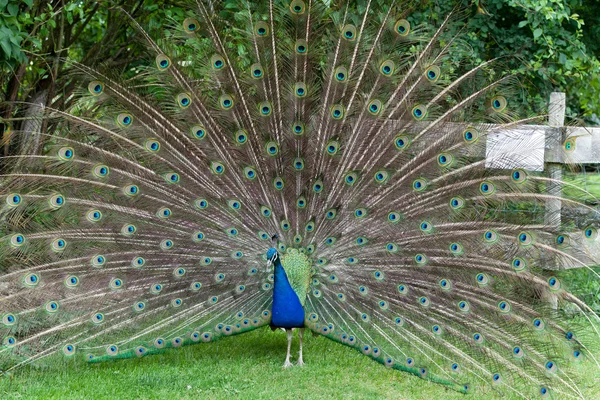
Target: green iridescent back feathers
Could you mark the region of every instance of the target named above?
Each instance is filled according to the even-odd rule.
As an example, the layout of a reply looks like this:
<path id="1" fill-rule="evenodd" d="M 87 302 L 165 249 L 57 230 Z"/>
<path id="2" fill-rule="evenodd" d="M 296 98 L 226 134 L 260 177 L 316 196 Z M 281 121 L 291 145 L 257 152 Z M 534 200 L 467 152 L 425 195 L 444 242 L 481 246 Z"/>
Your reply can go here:
<path id="1" fill-rule="evenodd" d="M 304 306 L 312 279 L 313 272 L 311 266 L 311 261 L 305 253 L 300 250 L 292 248 L 289 248 L 283 256 L 281 261 L 288 280 L 293 290 L 297 294 L 301 304 Z"/>
<path id="2" fill-rule="evenodd" d="M 521 116 L 517 102 L 518 80 L 503 69 L 497 58 L 474 66 L 462 37 L 448 34 L 465 16 L 454 12 L 435 30 L 411 24 L 410 7 L 398 1 L 336 2 L 278 1 L 240 2 L 236 9 L 216 2 L 190 1 L 187 19 L 169 22 L 169 37 L 152 39 L 132 20 L 148 45 L 149 60 L 132 76 L 123 77 L 72 62 L 73 72 L 82 82 L 76 106 L 68 110 L 43 109 L 52 133 L 28 133 L 44 144 L 42 152 L 4 157 L 1 176 L 0 241 L 0 368 L 5 372 L 61 355 L 94 361 L 150 354 L 164 349 L 245 332 L 269 324 L 273 279 L 264 256 L 276 233 L 284 268 L 305 309 L 306 326 L 314 332 L 354 348 L 381 363 L 463 391 L 489 386 L 512 396 L 582 398 L 581 373 L 597 374 L 598 320 L 593 311 L 541 268 L 550 265 L 585 268 L 598 262 L 598 211 L 575 198 L 563 199 L 563 208 L 578 208 L 577 218 L 543 218 L 545 201 L 558 198 L 545 190 L 554 182 L 538 171 L 485 168 L 486 137 L 517 125 L 543 122 L 543 116 Z M 533 212 L 496 212 L 513 206 Z M 520 145 L 526 148 L 532 139 L 525 134 Z"/>

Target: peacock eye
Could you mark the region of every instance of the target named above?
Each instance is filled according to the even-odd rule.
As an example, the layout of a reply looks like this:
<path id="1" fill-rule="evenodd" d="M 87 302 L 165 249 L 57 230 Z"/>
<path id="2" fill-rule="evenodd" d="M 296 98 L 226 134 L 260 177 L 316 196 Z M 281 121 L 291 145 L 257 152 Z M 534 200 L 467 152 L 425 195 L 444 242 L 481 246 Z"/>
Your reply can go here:
<path id="1" fill-rule="evenodd" d="M 507 107 L 508 103 L 505 97 L 503 96 L 495 96 L 490 101 L 492 109 L 497 112 L 501 112 L 502 111 Z"/>
<path id="2" fill-rule="evenodd" d="M 164 71 L 168 69 L 171 65 L 171 61 L 170 60 L 167 56 L 163 54 L 159 54 L 155 59 L 156 65 L 159 71 Z"/>
<path id="3" fill-rule="evenodd" d="M 376 116 L 380 115 L 383 110 L 383 104 L 380 100 L 376 99 L 375 100 L 371 100 L 367 105 L 367 109 L 370 114 Z"/>
<path id="4" fill-rule="evenodd" d="M 166 182 L 174 184 L 179 183 L 180 179 L 180 177 L 178 173 L 172 172 L 170 173 L 168 173 L 163 176 Z"/>
<path id="5" fill-rule="evenodd" d="M 247 179 L 251 180 L 255 179 L 256 175 L 256 170 L 252 167 L 245 167 L 244 169 L 244 173 Z"/>
<path id="6" fill-rule="evenodd" d="M 299 15 L 304 13 L 306 9 L 306 5 L 304 1 L 300 0 L 295 0 L 290 3 L 290 4 L 289 8 L 293 15 Z"/>
<path id="7" fill-rule="evenodd" d="M 345 108 L 340 104 L 336 104 L 331 107 L 330 111 L 331 117 L 335 120 L 341 120 L 344 116 Z"/>
<path id="8" fill-rule="evenodd" d="M 264 37 L 268 35 L 269 33 L 269 25 L 264 21 L 259 21 L 255 24 L 254 31 L 256 36 L 260 37 Z"/>
<path id="9" fill-rule="evenodd" d="M 404 135 L 397 135 L 394 140 L 394 144 L 397 150 L 405 150 L 409 145 L 410 141 L 408 137 Z"/>
<path id="10" fill-rule="evenodd" d="M 295 44 L 295 50 L 298 55 L 303 56 L 307 54 L 308 50 L 308 43 L 306 40 L 300 39 L 301 40 L 297 40 Z"/>
<path id="11" fill-rule="evenodd" d="M 357 172 L 351 171 L 352 172 L 348 172 L 344 177 L 344 181 L 347 185 L 351 186 L 355 184 L 358 180 L 359 176 Z"/>
<path id="12" fill-rule="evenodd" d="M 276 190 L 281 190 L 284 188 L 285 184 L 285 183 L 282 177 L 277 177 L 273 180 L 273 184 Z"/>
<path id="13" fill-rule="evenodd" d="M 565 151 L 569 153 L 574 151 L 576 145 L 575 138 L 570 138 L 565 141 L 563 145 L 565 150 Z"/>
<path id="14" fill-rule="evenodd" d="M 327 154 L 332 155 L 338 154 L 337 153 L 340 145 L 339 141 L 335 140 L 331 140 L 327 143 L 326 148 Z"/>
<path id="15" fill-rule="evenodd" d="M 102 94 L 104 90 L 104 85 L 102 82 L 98 81 L 93 81 L 88 84 L 88 89 L 89 93 L 93 96 L 98 96 Z"/>
<path id="16" fill-rule="evenodd" d="M 410 30 L 410 24 L 407 20 L 403 19 L 397 20 L 394 26 L 394 30 L 398 35 L 402 36 L 406 36 L 409 34 Z"/>
<path id="17" fill-rule="evenodd" d="M 396 67 L 394 62 L 391 60 L 386 60 L 380 64 L 379 70 L 381 74 L 387 77 L 391 76 L 394 72 Z"/>
<path id="18" fill-rule="evenodd" d="M 342 32 L 343 38 L 349 41 L 354 41 L 357 33 L 356 28 L 354 25 L 348 24 L 349 25 L 345 25 L 342 29 Z"/>
<path id="19" fill-rule="evenodd" d="M 13 234 L 10 240 L 11 245 L 15 247 L 19 247 L 23 245 L 25 242 L 25 237 L 21 234 Z"/>
<path id="20" fill-rule="evenodd" d="M 117 124 L 121 127 L 125 128 L 130 126 L 132 125 L 134 120 L 133 115 L 132 115 L 128 113 L 122 113 L 117 116 Z"/>
<path id="21" fill-rule="evenodd" d="M 258 64 L 253 64 L 250 69 L 251 73 L 253 79 L 259 79 L 263 78 L 264 74 L 264 70 L 262 66 L 263 65 L 256 63 Z"/>
<path id="22" fill-rule="evenodd" d="M 225 60 L 221 55 L 217 54 L 216 54 L 212 56 L 210 60 L 210 64 L 213 70 L 220 70 L 226 65 Z"/>
<path id="23" fill-rule="evenodd" d="M 308 91 L 307 90 L 306 84 L 302 82 L 297 82 L 294 86 L 294 93 L 296 97 L 302 98 L 306 96 Z"/>
<path id="24" fill-rule="evenodd" d="M 196 19 L 192 18 L 186 18 L 183 22 L 183 27 L 186 33 L 191 34 L 195 33 L 199 28 L 199 23 Z"/>
<path id="25" fill-rule="evenodd" d="M 298 157 L 299 158 L 294 159 L 292 165 L 293 163 L 294 168 L 296 171 L 300 171 L 304 169 L 304 161 L 303 159 Z"/>
<path id="26" fill-rule="evenodd" d="M 190 106 L 192 102 L 192 99 L 190 94 L 186 93 L 182 93 L 177 96 L 177 101 L 178 105 L 182 108 L 186 108 Z"/>
<path id="27" fill-rule="evenodd" d="M 412 112 L 413 118 L 419 121 L 423 120 L 426 116 L 428 111 L 426 106 L 424 105 L 416 105 L 412 110 Z"/>
<path id="28" fill-rule="evenodd" d="M 341 83 L 345 83 L 348 79 L 348 71 L 346 67 L 344 66 L 338 66 L 334 71 L 334 75 L 337 82 Z"/>
<path id="29" fill-rule="evenodd" d="M 440 76 L 441 72 L 440 68 L 437 66 L 433 65 L 426 69 L 425 74 L 426 79 L 430 82 L 432 83 L 437 82 Z"/>

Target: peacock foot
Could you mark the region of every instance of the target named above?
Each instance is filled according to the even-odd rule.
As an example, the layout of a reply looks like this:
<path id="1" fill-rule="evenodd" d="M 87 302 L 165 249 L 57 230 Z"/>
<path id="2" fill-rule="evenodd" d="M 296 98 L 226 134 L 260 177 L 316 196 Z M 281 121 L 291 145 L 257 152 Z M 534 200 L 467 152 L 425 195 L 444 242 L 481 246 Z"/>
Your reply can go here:
<path id="1" fill-rule="evenodd" d="M 283 369 L 286 369 L 293 366 L 293 364 L 288 360 L 286 360 L 283 365 Z"/>
<path id="2" fill-rule="evenodd" d="M 298 366 L 304 366 L 305 364 L 302 359 L 299 359 L 296 364 Z"/>

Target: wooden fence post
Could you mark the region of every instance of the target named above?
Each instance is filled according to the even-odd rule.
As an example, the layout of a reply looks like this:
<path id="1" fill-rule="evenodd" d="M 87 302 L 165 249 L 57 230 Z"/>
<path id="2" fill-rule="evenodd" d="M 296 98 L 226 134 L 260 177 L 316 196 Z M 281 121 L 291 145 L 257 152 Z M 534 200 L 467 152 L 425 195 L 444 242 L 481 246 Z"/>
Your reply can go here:
<path id="1" fill-rule="evenodd" d="M 552 162 L 546 163 L 549 178 L 554 179 L 558 181 L 562 181 L 562 164 L 556 161 L 561 160 L 563 137 L 563 130 L 566 107 L 565 93 L 553 92 L 550 96 L 548 125 L 553 129 L 548 130 L 546 136 L 546 152 L 552 156 Z M 560 199 L 550 199 L 545 201 L 545 224 L 557 229 L 559 229 L 561 224 L 561 209 L 562 205 Z M 549 182 L 547 186 L 547 193 L 554 196 L 560 197 L 562 192 L 562 184 L 559 182 Z"/>
<path id="2" fill-rule="evenodd" d="M 546 225 L 556 229 L 560 229 L 561 223 L 562 203 L 560 199 L 562 192 L 562 186 L 561 182 L 563 177 L 562 170 L 562 156 L 563 130 L 566 107 L 566 98 L 565 93 L 557 92 L 552 92 L 550 96 L 549 109 L 549 117 L 548 124 L 551 129 L 547 131 L 545 139 L 545 159 L 552 157 L 550 162 L 546 162 L 547 172 L 549 178 L 557 180 L 554 182 L 549 182 L 547 186 L 547 194 L 559 197 L 556 199 L 549 199 L 545 201 L 545 212 L 544 221 Z M 543 291 L 542 299 L 548 302 L 554 310 L 558 310 L 558 295 L 547 291 Z M 545 268 L 553 270 L 561 269 L 559 258 L 552 256 L 546 257 Z"/>

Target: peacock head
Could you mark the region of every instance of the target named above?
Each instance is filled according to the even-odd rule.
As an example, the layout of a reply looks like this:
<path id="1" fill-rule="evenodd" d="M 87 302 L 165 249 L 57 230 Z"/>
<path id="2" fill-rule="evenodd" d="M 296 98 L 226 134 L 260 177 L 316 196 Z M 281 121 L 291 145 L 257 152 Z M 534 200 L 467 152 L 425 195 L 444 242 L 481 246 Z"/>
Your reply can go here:
<path id="1" fill-rule="evenodd" d="M 274 248 L 270 248 L 267 252 L 267 268 L 270 268 L 273 263 L 277 260 L 278 256 L 278 253 L 276 249 Z"/>

